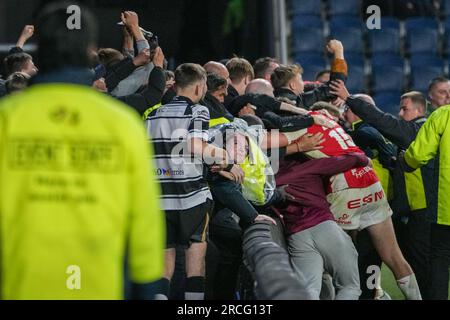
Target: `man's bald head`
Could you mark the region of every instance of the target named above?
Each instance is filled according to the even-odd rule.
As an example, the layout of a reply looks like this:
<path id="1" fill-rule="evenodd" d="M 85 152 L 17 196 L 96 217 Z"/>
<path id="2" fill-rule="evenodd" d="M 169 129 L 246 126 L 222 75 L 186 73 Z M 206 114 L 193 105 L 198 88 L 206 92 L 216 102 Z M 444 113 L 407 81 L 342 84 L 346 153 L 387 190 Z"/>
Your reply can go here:
<path id="1" fill-rule="evenodd" d="M 264 79 L 254 79 L 247 85 L 245 93 L 262 94 L 263 94 L 274 97 L 273 88 L 270 82 Z"/>
<path id="2" fill-rule="evenodd" d="M 229 79 L 229 74 L 228 70 L 225 65 L 215 61 L 209 61 L 203 66 L 207 73 L 213 73 L 227 80 Z"/>
<path id="3" fill-rule="evenodd" d="M 359 98 L 373 105 L 375 105 L 375 102 L 372 97 L 366 94 L 364 94 L 360 93 L 362 94 L 355 94 L 354 97 Z"/>

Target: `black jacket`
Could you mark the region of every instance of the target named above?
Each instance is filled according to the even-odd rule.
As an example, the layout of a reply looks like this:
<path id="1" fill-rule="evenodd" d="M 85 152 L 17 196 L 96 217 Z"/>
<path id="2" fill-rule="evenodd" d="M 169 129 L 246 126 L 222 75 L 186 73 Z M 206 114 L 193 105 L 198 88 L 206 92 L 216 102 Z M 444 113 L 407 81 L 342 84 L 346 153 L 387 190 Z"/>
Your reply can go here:
<path id="1" fill-rule="evenodd" d="M 106 69 L 105 81 L 108 91 L 108 92 L 112 92 L 116 88 L 119 83 L 133 73 L 137 68 L 134 64 L 132 58 L 128 57 L 114 65 Z"/>
<path id="2" fill-rule="evenodd" d="M 397 152 L 397 148 L 389 140 L 385 139 L 381 133 L 378 130 L 364 122 L 361 121 L 353 126 L 353 130 L 349 132 L 350 135 L 355 143 L 361 150 L 365 152 L 366 156 L 372 159 L 378 158 L 379 162 L 383 165 L 383 167 L 389 169 L 392 165 L 392 158 L 396 156 Z"/>
<path id="3" fill-rule="evenodd" d="M 159 67 L 154 67 L 149 76 L 148 85 L 137 93 L 130 95 L 119 97 L 118 99 L 134 108 L 138 113 L 142 115 L 147 109 L 161 102 L 161 98 L 162 98 L 165 87 L 165 75 L 163 69 Z"/>
<path id="4" fill-rule="evenodd" d="M 384 136 L 398 147 L 398 153 L 405 151 L 415 138 L 420 128 L 426 120 L 424 116 L 411 121 L 406 121 L 384 112 L 364 100 L 350 96 L 346 101 L 346 103 L 356 115 L 368 124 L 374 127 Z M 406 191 L 407 187 L 404 172 L 400 163 L 394 162 L 391 166 L 393 170 L 394 192 L 394 198 L 391 203 L 393 211 L 401 215 L 408 215 L 411 211 Z M 437 178 L 435 170 L 438 166 L 438 156 L 435 159 L 428 162 L 425 166 L 421 167 L 422 185 L 416 185 L 411 187 L 416 188 L 423 188 L 427 202 L 427 208 L 435 197 L 435 181 Z"/>
<path id="5" fill-rule="evenodd" d="M 234 117 L 230 114 L 223 104 L 208 92 L 205 96 L 205 98 L 199 103 L 205 106 L 209 109 L 210 117 L 210 119 L 224 118 L 231 122 L 232 122 Z"/>

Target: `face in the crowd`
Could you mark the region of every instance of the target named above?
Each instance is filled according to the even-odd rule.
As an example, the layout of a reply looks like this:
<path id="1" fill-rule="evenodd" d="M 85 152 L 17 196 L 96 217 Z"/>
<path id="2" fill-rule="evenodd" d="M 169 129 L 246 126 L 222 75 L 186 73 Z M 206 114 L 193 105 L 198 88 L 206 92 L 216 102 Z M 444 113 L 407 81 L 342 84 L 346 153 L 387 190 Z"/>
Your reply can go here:
<path id="1" fill-rule="evenodd" d="M 211 93 L 219 102 L 224 103 L 225 97 L 226 97 L 228 93 L 227 92 L 227 86 L 226 85 L 219 87 L 217 90 Z"/>
<path id="2" fill-rule="evenodd" d="M 229 154 L 231 159 L 236 163 L 239 164 L 243 163 L 249 152 L 249 147 L 247 139 L 244 135 L 240 134 L 236 134 L 226 140 L 226 149 Z"/>
<path id="3" fill-rule="evenodd" d="M 271 79 L 271 75 L 275 69 L 279 67 L 279 64 L 274 62 L 270 62 L 269 65 L 269 67 L 266 72 L 264 76 L 264 79 L 269 81 L 270 83 Z"/>
<path id="4" fill-rule="evenodd" d="M 33 59 L 28 59 L 24 67 L 25 68 L 22 68 L 21 72 L 28 74 L 31 77 L 35 76 L 37 74 L 38 70 L 38 69 L 34 64 L 32 60 Z"/>
<path id="5" fill-rule="evenodd" d="M 410 98 L 405 98 L 400 101 L 400 108 L 399 117 L 404 120 L 406 121 L 410 121 L 415 119 L 423 115 L 419 108 L 415 106 Z"/>
<path id="6" fill-rule="evenodd" d="M 293 92 L 297 95 L 300 95 L 304 90 L 304 83 L 301 74 L 297 74 L 290 82 L 290 87 Z"/>
<path id="7" fill-rule="evenodd" d="M 431 104 L 436 108 L 446 105 L 450 105 L 450 81 L 445 81 L 447 82 L 440 82 L 436 83 L 430 91 L 429 96 L 431 100 Z"/>

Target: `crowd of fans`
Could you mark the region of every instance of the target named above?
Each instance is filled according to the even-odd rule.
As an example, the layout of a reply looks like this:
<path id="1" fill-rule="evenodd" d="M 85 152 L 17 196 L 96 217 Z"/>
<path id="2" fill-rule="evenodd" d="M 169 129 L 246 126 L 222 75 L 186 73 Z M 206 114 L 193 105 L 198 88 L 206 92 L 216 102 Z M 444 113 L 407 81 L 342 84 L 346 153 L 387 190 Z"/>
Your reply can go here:
<path id="1" fill-rule="evenodd" d="M 365 92 L 348 92 L 345 86 L 348 70 L 342 42 L 330 39 L 325 49 L 333 56 L 331 69 L 319 73 L 315 79 L 302 79 L 303 65 L 283 64 L 270 57 L 259 58 L 253 65 L 243 57 L 206 62 L 203 66 L 187 62 L 179 65 L 174 71 L 168 70 L 162 48 L 154 46 L 139 24 L 139 16 L 130 10 L 122 13 L 123 47 L 95 49 L 92 29 L 66 30 L 55 36 L 50 32 L 65 17 L 61 7 L 51 7 L 38 20 L 39 63 L 35 67 L 33 57 L 23 51 L 22 46 L 34 33 L 34 26 L 25 27 L 16 46 L 4 60 L 5 80 L 0 80 L 0 180 L 0 226 L 13 229 L 15 221 L 43 253 L 42 257 L 16 257 L 9 247 L 20 253 L 24 245 L 10 229 L 1 239 L 1 295 L 7 298 L 51 297 L 90 298 L 121 298 L 121 262 L 126 256 L 125 298 L 236 299 L 239 285 L 248 274 L 242 267 L 242 234 L 252 223 L 269 223 L 274 230 L 282 230 L 282 237 L 302 293 L 297 299 L 320 299 L 328 289 L 330 299 L 389 299 L 380 284 L 380 273 L 371 284 L 372 267 L 384 263 L 392 272 L 405 299 L 447 299 L 450 250 L 450 204 L 445 196 L 449 180 L 447 148 L 450 95 L 450 81 L 442 77 L 430 80 L 429 95 L 432 107 L 427 109 L 427 98 L 415 90 L 401 95 L 398 117 L 382 112 Z M 86 187 L 101 206 L 93 207 L 64 198 L 57 203 L 28 195 L 37 175 L 58 192 L 69 187 L 55 180 L 64 171 L 53 149 L 41 156 L 41 163 L 30 150 L 13 164 L 15 149 L 32 136 L 35 141 L 76 139 L 90 147 L 95 137 L 103 153 L 90 154 L 88 161 L 75 167 L 79 147 L 71 146 L 71 174 L 87 179 Z M 107 284 L 96 278 L 96 271 L 86 268 L 84 279 L 85 297 L 63 293 L 53 285 L 38 289 L 27 282 L 58 282 L 61 278 L 49 255 L 61 255 L 60 263 L 91 257 L 92 269 L 115 265 Z M 148 134 L 145 144 L 129 113 L 120 101 L 140 115 Z M 48 129 L 40 114 L 51 114 L 56 126 L 67 122 L 67 128 Z M 34 215 L 51 220 L 48 227 L 37 230 Z M 91 87 L 88 93 L 75 86 L 59 86 L 55 83 L 86 85 Z M 71 228 L 49 212 L 70 217 Z M 32 272 L 39 258 L 48 266 Z M 159 222 L 159 207 L 165 214 L 165 225 Z M 116 181 L 110 176 L 113 171 L 124 173 Z M 76 124 L 87 120 L 96 129 Z M 7 178 L 21 181 L 10 188 Z M 72 32 L 71 44 L 61 43 Z M 165 232 L 164 257 L 160 242 Z M 42 159 L 49 159 L 53 156 L 50 169 Z M 93 255 L 80 253 L 84 248 Z"/>

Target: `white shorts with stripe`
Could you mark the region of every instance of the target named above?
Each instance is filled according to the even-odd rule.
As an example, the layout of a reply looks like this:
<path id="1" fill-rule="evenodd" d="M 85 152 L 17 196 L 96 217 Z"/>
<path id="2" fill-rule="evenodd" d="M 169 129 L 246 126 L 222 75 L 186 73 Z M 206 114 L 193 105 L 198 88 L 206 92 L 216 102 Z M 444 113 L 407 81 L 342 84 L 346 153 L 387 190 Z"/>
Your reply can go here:
<path id="1" fill-rule="evenodd" d="M 336 223 L 345 230 L 362 230 L 372 225 L 380 223 L 386 220 L 392 215 L 392 211 L 389 205 L 380 182 L 377 182 L 365 188 L 353 188 L 345 189 L 327 194 L 327 199 L 330 204 L 330 209 L 334 216 Z"/>

